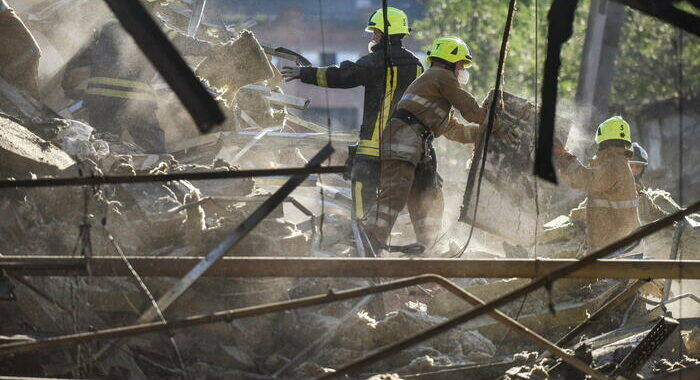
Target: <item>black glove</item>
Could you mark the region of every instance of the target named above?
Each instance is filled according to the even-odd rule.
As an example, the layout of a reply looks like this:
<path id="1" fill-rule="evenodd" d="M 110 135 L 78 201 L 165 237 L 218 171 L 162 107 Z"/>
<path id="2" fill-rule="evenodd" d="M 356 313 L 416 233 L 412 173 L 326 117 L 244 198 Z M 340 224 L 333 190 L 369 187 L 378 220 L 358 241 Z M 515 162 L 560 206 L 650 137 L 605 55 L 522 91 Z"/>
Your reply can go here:
<path id="1" fill-rule="evenodd" d="M 284 66 L 280 72 L 285 81 L 289 82 L 290 81 L 301 78 L 300 77 L 300 71 L 301 71 L 299 67 L 294 67 Z"/>

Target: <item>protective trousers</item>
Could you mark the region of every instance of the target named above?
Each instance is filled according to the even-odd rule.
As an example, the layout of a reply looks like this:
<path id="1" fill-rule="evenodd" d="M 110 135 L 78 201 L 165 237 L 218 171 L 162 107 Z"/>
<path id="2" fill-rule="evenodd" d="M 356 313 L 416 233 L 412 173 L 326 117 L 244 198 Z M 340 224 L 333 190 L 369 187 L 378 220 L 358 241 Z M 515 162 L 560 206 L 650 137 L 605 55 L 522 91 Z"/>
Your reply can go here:
<path id="1" fill-rule="evenodd" d="M 407 205 L 417 241 L 429 248 L 434 242 L 441 227 L 444 202 L 441 186 L 441 181 L 436 169 L 434 152 L 431 148 L 430 160 L 423 160 L 417 165 L 405 160 L 385 159 L 381 160 L 381 173 L 378 200 L 369 209 L 363 221 L 363 227 L 373 241 L 383 246 L 386 245 L 395 221 L 403 208 Z"/>
<path id="2" fill-rule="evenodd" d="M 10 7 L 5 9 L 4 1 L 0 0 L 0 76 L 16 87 L 29 93 L 37 99 L 39 96 L 38 75 L 39 63 L 41 52 L 37 43 L 27 28 L 21 20 Z"/>
<path id="3" fill-rule="evenodd" d="M 376 202 L 379 183 L 380 165 L 380 160 L 374 158 L 361 155 L 355 155 L 353 161 L 351 179 L 353 207 L 352 213 L 355 219 L 362 219 L 366 214 L 370 206 Z"/>

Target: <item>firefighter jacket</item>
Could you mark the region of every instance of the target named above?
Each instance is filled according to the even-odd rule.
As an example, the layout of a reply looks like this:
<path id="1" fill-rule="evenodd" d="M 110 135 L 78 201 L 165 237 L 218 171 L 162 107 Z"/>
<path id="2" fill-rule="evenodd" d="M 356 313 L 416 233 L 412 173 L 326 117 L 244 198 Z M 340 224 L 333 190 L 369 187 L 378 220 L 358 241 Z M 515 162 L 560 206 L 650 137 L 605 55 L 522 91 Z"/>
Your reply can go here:
<path id="1" fill-rule="evenodd" d="M 474 97 L 469 93 L 461 88 L 453 72 L 436 63 L 420 77 L 410 85 L 399 102 L 395 116 L 403 114 L 407 112 L 415 118 L 415 123 L 408 122 L 404 119 L 397 117 L 393 117 L 384 138 L 382 159 L 395 159 L 402 160 L 417 164 L 428 151 L 426 147 L 425 135 L 427 131 L 433 137 L 444 136 L 451 140 L 463 143 L 476 143 L 480 134 L 480 127 L 472 125 L 468 126 L 460 123 L 454 114 L 455 108 L 467 121 L 481 125 L 487 114 L 486 108 L 480 106 Z"/>
<path id="2" fill-rule="evenodd" d="M 371 53 L 362 57 L 355 62 L 345 61 L 338 66 L 318 67 L 301 67 L 300 78 L 302 82 L 322 87 L 335 88 L 352 88 L 360 86 L 364 87 L 364 101 L 363 120 L 360 129 L 360 138 L 356 154 L 367 157 L 378 158 L 380 154 L 380 137 L 396 105 L 406 89 L 423 71 L 423 67 L 418 58 L 410 51 L 402 47 L 400 41 L 392 41 L 390 50 L 391 62 L 391 69 L 386 69 L 384 49 L 384 42 L 373 46 Z"/>
<path id="3" fill-rule="evenodd" d="M 86 101 L 111 99 L 115 103 L 123 103 L 127 101 L 135 101 L 152 103 L 151 107 L 155 105 L 156 101 L 155 93 L 150 84 L 156 75 L 156 71 L 128 33 L 121 26 L 116 19 L 112 19 L 104 25 L 90 45 L 68 63 L 66 71 L 81 67 L 90 67 L 90 76 L 86 93 Z M 206 55 L 211 47 L 209 43 L 189 38 L 169 28 L 158 19 L 163 30 L 171 41 L 183 55 L 201 56 Z M 63 88 L 69 87 L 68 80 L 64 77 Z"/>
<path id="4" fill-rule="evenodd" d="M 636 185 L 629 164 L 625 148 L 621 147 L 611 147 L 599 152 L 590 162 L 590 167 L 583 166 L 572 154 L 564 154 L 556 159 L 556 165 L 562 179 L 571 187 L 585 191 L 587 195 L 586 208 L 586 222 L 588 247 L 592 251 L 602 248 L 627 236 L 640 226 L 638 211 L 639 204 Z"/>

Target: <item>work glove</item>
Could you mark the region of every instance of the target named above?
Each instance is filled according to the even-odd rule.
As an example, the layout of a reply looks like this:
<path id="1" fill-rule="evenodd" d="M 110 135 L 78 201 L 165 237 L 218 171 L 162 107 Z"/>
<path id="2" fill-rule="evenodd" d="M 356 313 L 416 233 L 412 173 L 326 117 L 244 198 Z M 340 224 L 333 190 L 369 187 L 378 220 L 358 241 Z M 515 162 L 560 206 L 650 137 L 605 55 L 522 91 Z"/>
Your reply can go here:
<path id="1" fill-rule="evenodd" d="M 294 67 L 284 66 L 281 71 L 281 74 L 285 81 L 289 82 L 290 81 L 301 78 L 300 77 L 300 73 L 301 69 L 298 67 Z"/>
<path id="2" fill-rule="evenodd" d="M 501 109 L 497 109 L 494 122 L 493 134 L 506 144 L 510 146 L 515 146 L 517 142 L 518 136 L 516 130 L 517 122 L 509 115 L 505 112 L 503 108 L 499 108 Z"/>

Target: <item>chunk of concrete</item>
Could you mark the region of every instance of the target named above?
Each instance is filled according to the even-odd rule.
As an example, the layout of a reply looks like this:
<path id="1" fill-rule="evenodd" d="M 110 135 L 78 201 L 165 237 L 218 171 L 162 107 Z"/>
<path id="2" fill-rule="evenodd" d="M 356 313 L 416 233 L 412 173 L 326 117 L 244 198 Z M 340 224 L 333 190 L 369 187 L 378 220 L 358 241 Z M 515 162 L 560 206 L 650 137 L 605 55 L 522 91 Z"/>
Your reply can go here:
<path id="1" fill-rule="evenodd" d="M 266 55 L 253 33 L 244 30 L 239 38 L 216 49 L 201 63 L 197 70 L 197 74 L 207 79 L 214 87 L 228 90 L 224 96 L 228 99 L 232 99 L 238 89 L 246 85 L 272 78 L 274 74 Z"/>
<path id="2" fill-rule="evenodd" d="M 8 118 L 0 117 L 0 172 L 4 176 L 15 176 L 25 178 L 30 173 L 41 175 L 52 175 L 77 163 L 70 156 L 55 146 L 36 135 L 23 126 Z"/>

